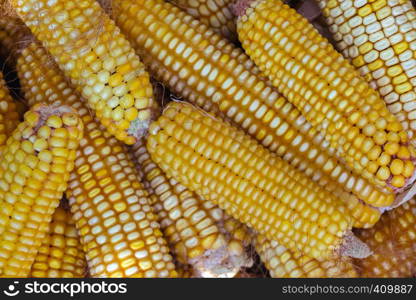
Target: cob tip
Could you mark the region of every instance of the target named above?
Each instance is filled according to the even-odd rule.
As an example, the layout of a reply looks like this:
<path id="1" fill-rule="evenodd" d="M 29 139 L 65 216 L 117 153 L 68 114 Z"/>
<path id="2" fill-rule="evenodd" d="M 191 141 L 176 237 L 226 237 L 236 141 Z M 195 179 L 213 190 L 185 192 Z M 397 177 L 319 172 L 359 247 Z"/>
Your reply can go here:
<path id="1" fill-rule="evenodd" d="M 37 104 L 33 106 L 33 112 L 37 113 L 38 117 L 32 120 L 36 122 L 33 128 L 33 132 L 37 132 L 41 127 L 47 123 L 49 118 L 55 115 L 63 118 L 64 124 L 66 126 L 77 126 L 81 133 L 83 129 L 83 125 L 76 112 L 70 107 L 65 105 L 57 104 L 48 105 L 44 104 Z M 25 114 L 31 114 L 31 111 L 30 111 Z"/>
<path id="2" fill-rule="evenodd" d="M 129 134 L 135 138 L 136 142 L 138 141 L 147 135 L 150 125 L 155 117 L 152 116 L 150 120 L 144 120 L 146 121 L 141 120 L 138 118 L 131 122 L 130 126 L 128 130 L 128 134 Z"/>
<path id="3" fill-rule="evenodd" d="M 414 172 L 411 178 L 408 179 L 408 181 L 407 185 L 403 188 L 399 190 L 396 190 L 396 195 L 397 195 L 394 202 L 388 207 L 384 208 L 385 211 L 387 211 L 395 208 L 399 206 L 412 199 L 416 194 L 416 172 Z"/>
<path id="4" fill-rule="evenodd" d="M 362 241 L 353 234 L 354 233 L 350 231 L 345 234 L 343 238 L 343 242 L 341 245 L 340 249 L 339 249 L 341 256 L 346 256 L 354 258 L 362 259 L 367 257 L 373 254 L 373 253 L 369 247 Z"/>
<path id="5" fill-rule="evenodd" d="M 194 268 L 195 276 L 205 278 L 232 278 L 236 276 L 240 271 L 244 267 L 251 267 L 253 263 L 252 259 L 249 258 L 244 251 L 237 251 L 240 253 L 234 253 L 227 246 L 223 246 L 219 248 L 214 250 L 207 250 L 203 256 L 196 257 L 190 261 L 191 264 Z"/>
<path id="6" fill-rule="evenodd" d="M 231 10 L 235 16 L 240 17 L 244 16 L 246 14 L 246 10 L 250 7 L 250 5 L 254 2 L 258 0 L 238 0 L 233 4 L 231 6 Z"/>

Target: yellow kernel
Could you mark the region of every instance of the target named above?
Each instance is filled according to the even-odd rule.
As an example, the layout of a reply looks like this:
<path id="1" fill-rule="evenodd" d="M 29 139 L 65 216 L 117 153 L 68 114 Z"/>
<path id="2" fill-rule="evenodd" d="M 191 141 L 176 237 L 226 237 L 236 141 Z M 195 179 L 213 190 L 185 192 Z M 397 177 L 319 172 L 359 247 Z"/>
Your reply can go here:
<path id="1" fill-rule="evenodd" d="M 42 150 L 44 151 L 40 151 L 38 155 L 39 160 L 40 160 L 46 163 L 51 163 L 53 159 L 53 156 L 51 152 L 47 150 Z"/>
<path id="2" fill-rule="evenodd" d="M 375 125 L 378 130 L 385 130 L 385 129 L 387 125 L 387 121 L 383 118 L 380 118 L 376 120 Z"/>
<path id="3" fill-rule="evenodd" d="M 112 119 L 115 121 L 119 121 L 123 119 L 124 113 L 123 109 L 120 107 L 115 108 L 112 112 Z"/>
<path id="4" fill-rule="evenodd" d="M 52 128 L 61 128 L 63 124 L 62 119 L 60 117 L 53 115 L 48 118 L 46 123 L 47 125 L 48 126 Z"/>
<path id="5" fill-rule="evenodd" d="M 402 160 L 398 159 L 394 159 L 391 163 L 390 168 L 392 174 L 395 175 L 400 175 L 402 172 L 404 168 L 404 164 Z"/>
<path id="6" fill-rule="evenodd" d="M 375 146 L 369 151 L 368 156 L 369 159 L 375 161 L 373 160 L 377 160 L 377 159 L 380 155 L 382 150 L 380 146 L 377 145 Z"/>
<path id="7" fill-rule="evenodd" d="M 38 136 L 42 138 L 47 139 L 50 137 L 51 133 L 51 129 L 47 126 L 41 126 L 38 131 Z"/>
<path id="8" fill-rule="evenodd" d="M 109 79 L 108 84 L 113 87 L 119 86 L 123 81 L 123 78 L 121 74 L 117 73 L 116 73 L 112 75 L 111 75 Z"/>
<path id="9" fill-rule="evenodd" d="M 39 115 L 36 113 L 32 111 L 28 111 L 25 115 L 24 117 L 26 121 L 32 127 L 36 126 L 38 124 L 39 120 Z"/>
<path id="10" fill-rule="evenodd" d="M 128 109 L 127 109 L 124 114 L 126 119 L 129 121 L 132 121 L 136 119 L 138 115 L 138 112 L 136 108 L 132 107 Z"/>
<path id="11" fill-rule="evenodd" d="M 76 114 L 72 113 L 65 113 L 64 115 L 63 113 L 62 119 L 63 123 L 67 126 L 76 126 L 78 123 L 78 116 Z"/>
<path id="12" fill-rule="evenodd" d="M 405 184 L 405 180 L 404 176 L 398 175 L 400 176 L 393 176 L 393 177 L 391 181 L 391 185 L 398 188 L 403 187 Z"/>
<path id="13" fill-rule="evenodd" d="M 412 162 L 413 161 L 407 160 L 405 163 L 404 169 L 403 172 L 403 174 L 401 174 L 407 178 L 411 177 L 413 174 L 414 170 L 414 166 Z"/>
<path id="14" fill-rule="evenodd" d="M 133 106 L 135 102 L 135 101 L 134 97 L 130 94 L 125 94 L 120 100 L 120 105 L 124 108 L 129 108 Z"/>
<path id="15" fill-rule="evenodd" d="M 390 163 L 391 160 L 391 156 L 384 152 L 379 156 L 378 160 L 377 158 L 377 163 L 382 166 L 385 166 Z"/>
<path id="16" fill-rule="evenodd" d="M 398 158 L 403 159 L 410 159 L 410 152 L 407 147 L 403 146 L 401 146 L 397 154 Z"/>
<path id="17" fill-rule="evenodd" d="M 398 143 L 394 142 L 388 142 L 384 147 L 385 152 L 390 155 L 394 155 L 398 152 L 400 147 Z"/>
<path id="18" fill-rule="evenodd" d="M 368 136 L 372 136 L 374 135 L 376 131 L 376 127 L 372 124 L 370 124 L 366 125 L 363 129 L 363 133 Z"/>
<path id="19" fill-rule="evenodd" d="M 374 140 L 377 145 L 384 145 L 386 143 L 387 139 L 387 134 L 383 131 L 377 131 L 374 136 Z"/>
<path id="20" fill-rule="evenodd" d="M 385 166 L 381 166 L 378 170 L 376 175 L 378 179 L 382 180 L 383 181 L 387 180 L 390 176 L 390 170 Z"/>

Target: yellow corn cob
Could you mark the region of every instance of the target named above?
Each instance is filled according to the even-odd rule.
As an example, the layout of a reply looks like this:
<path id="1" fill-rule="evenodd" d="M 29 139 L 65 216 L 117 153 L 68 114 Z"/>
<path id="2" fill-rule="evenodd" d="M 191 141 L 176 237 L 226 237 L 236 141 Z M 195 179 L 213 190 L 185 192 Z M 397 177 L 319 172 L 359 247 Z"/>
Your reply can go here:
<path id="1" fill-rule="evenodd" d="M 14 101 L 10 95 L 7 87 L 3 77 L 3 74 L 0 70 L 0 149 L 6 144 L 6 140 L 17 126 L 19 122 L 19 116 L 16 105 Z"/>
<path id="2" fill-rule="evenodd" d="M 411 185 L 414 180 L 414 165 L 412 161 L 416 155 L 413 147 L 408 146 L 408 138 L 399 121 L 389 111 L 377 92 L 372 89 L 359 74 L 329 43 L 305 18 L 279 0 L 240 0 L 236 5 L 236 12 L 239 16 L 237 26 L 239 37 L 246 51 L 263 72 L 270 78 L 275 86 L 297 107 L 311 124 L 324 135 L 326 139 L 337 152 L 338 156 L 344 159 L 348 165 L 373 183 L 383 187 L 390 187 L 397 191 Z"/>
<path id="3" fill-rule="evenodd" d="M 354 277 L 358 277 L 350 258 L 342 257 L 335 257 L 327 260 L 319 261 L 304 255 L 300 252 L 296 251 L 291 251 L 281 245 L 277 242 L 268 240 L 263 235 L 258 235 L 255 244 L 256 250 L 265 264 L 270 273 L 271 277 L 276 278 L 315 278 Z"/>
<path id="4" fill-rule="evenodd" d="M 416 199 L 414 198 L 408 202 L 397 208 L 383 215 L 380 221 L 372 228 L 358 231 L 357 235 L 365 241 L 372 250 L 374 254 L 362 260 L 356 260 L 356 264 L 360 277 L 411 277 L 416 275 Z"/>
<path id="5" fill-rule="evenodd" d="M 60 107 L 40 105 L 35 105 L 25 116 L 24 122 L 20 123 L 9 139 L 3 149 L 0 159 L 0 277 L 26 277 L 29 273 L 37 252 L 46 233 L 52 216 L 66 188 L 70 173 L 74 166 L 75 153 L 83 131 L 81 120 L 72 111 L 69 107 Z"/>
<path id="6" fill-rule="evenodd" d="M 342 53 L 344 57 L 349 59 L 352 63 L 369 82 L 371 86 L 379 92 L 390 110 L 402 124 L 410 139 L 414 142 L 416 129 L 416 91 L 414 83 L 416 79 L 416 56 L 415 52 L 416 46 L 416 12 L 410 0 L 390 1 L 384 0 L 370 1 L 334 0 L 336 1 L 319 0 L 319 4 L 335 40 L 337 47 Z"/>
<path id="7" fill-rule="evenodd" d="M 26 0 L 11 0 L 11 3 L 25 23 L 53 56 L 61 68 L 77 87 L 106 129 L 118 139 L 128 144 L 132 144 L 146 132 L 152 117 L 151 109 L 154 105 L 149 77 L 138 57 L 118 29 L 95 0 L 59 0 L 55 1 L 41 0 L 36 1 Z"/>
<path id="8" fill-rule="evenodd" d="M 259 71 L 244 53 L 195 19 L 172 5 L 160 0 L 136 0 L 128 1 L 113 0 L 113 15 L 117 24 L 129 39 L 153 76 L 168 87 L 172 92 L 217 115 L 225 115 L 268 148 L 321 184 L 335 190 L 344 190 L 352 193 L 365 202 L 377 206 L 389 206 L 394 200 L 393 195 L 377 189 L 370 183 L 351 171 L 332 153 L 323 139 L 304 119 L 298 110 L 277 93 L 270 83 L 266 82 L 258 75 Z"/>
<path id="9" fill-rule="evenodd" d="M 311 181 L 302 173 L 297 171 L 284 161 L 277 157 L 241 131 L 185 103 L 170 103 L 165 109 L 163 115 L 150 126 L 147 148 L 152 158 L 167 175 L 176 179 L 186 187 L 218 205 L 230 215 L 247 224 L 270 239 L 274 239 L 290 249 L 300 249 L 312 257 L 324 259 L 342 247 L 343 239 L 350 227 L 351 220 L 344 208 L 335 197 Z"/>
<path id="10" fill-rule="evenodd" d="M 82 248 L 72 215 L 62 207 L 58 207 L 55 211 L 46 236 L 33 263 L 29 277 L 42 278 L 81 278 L 86 276 L 86 263 L 85 254 Z"/>
<path id="11" fill-rule="evenodd" d="M 182 264 L 192 266 L 196 276 L 201 277 L 232 277 L 239 272 L 240 268 L 246 265 L 247 261 L 242 240 L 237 240 L 225 233 L 225 229 L 221 228 L 214 216 L 223 215 L 221 210 L 217 207 L 204 205 L 205 200 L 193 193 L 173 179 L 169 179 L 159 167 L 152 161 L 143 141 L 139 141 L 133 146 L 132 150 L 147 183 L 150 194 L 154 194 L 157 198 L 153 206 L 165 235 L 174 250 L 177 260 Z M 229 228 L 233 229 L 230 221 Z M 239 234 L 238 228 L 234 231 Z"/>
<path id="12" fill-rule="evenodd" d="M 232 41 L 237 41 L 235 18 L 231 10 L 231 6 L 234 2 L 234 0 L 171 0 L 171 2 L 205 24 L 211 27 L 215 31 Z"/>
<path id="13" fill-rule="evenodd" d="M 90 274 L 94 277 L 162 277 L 175 276 L 174 266 L 166 242 L 163 238 L 150 206 L 146 192 L 138 180 L 134 165 L 128 156 L 128 149 L 104 130 L 97 121 L 93 119 L 81 98 L 67 81 L 55 64 L 51 62 L 45 49 L 37 44 L 33 43 L 22 51 L 17 67 L 23 91 L 30 104 L 42 101 L 62 102 L 77 109 L 85 124 L 84 138 L 81 142 L 75 163 L 75 169 L 70 178 L 68 193 L 70 204 L 87 258 Z"/>

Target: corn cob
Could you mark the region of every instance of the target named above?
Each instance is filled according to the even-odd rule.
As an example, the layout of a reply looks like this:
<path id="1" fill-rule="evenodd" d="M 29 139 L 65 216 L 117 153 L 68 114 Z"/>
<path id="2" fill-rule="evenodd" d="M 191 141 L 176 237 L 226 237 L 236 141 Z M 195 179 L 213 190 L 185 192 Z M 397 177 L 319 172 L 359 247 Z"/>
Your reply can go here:
<path id="1" fill-rule="evenodd" d="M 358 236 L 363 239 L 373 251 L 374 254 L 362 260 L 356 260 L 356 264 L 360 277 L 411 277 L 416 275 L 416 198 L 413 199 L 399 207 L 383 215 L 380 221 L 373 228 L 357 231 Z"/>
<path id="2" fill-rule="evenodd" d="M 319 261 L 304 255 L 297 251 L 291 251 L 281 245 L 276 241 L 267 240 L 263 235 L 258 235 L 255 242 L 256 250 L 265 264 L 270 273 L 271 277 L 276 278 L 315 278 L 354 277 L 358 277 L 350 258 L 342 257 L 335 257 L 327 260 Z"/>
<path id="3" fill-rule="evenodd" d="M 241 267 L 247 265 L 247 260 L 242 242 L 245 236 L 240 234 L 240 227 L 234 230 L 234 225 L 231 220 L 226 220 L 229 227 L 238 239 L 232 238 L 225 232 L 225 228 L 219 226 L 218 221 L 222 221 L 223 213 L 218 207 L 205 205 L 205 200 L 193 193 L 173 179 L 167 178 L 163 171 L 152 161 L 143 141 L 140 141 L 133 146 L 132 151 L 139 164 L 139 167 L 142 171 L 150 193 L 157 197 L 153 206 L 165 235 L 174 250 L 177 260 L 184 265 L 191 265 L 196 277 L 232 277 L 237 274 Z"/>
<path id="4" fill-rule="evenodd" d="M 3 74 L 0 70 L 0 150 L 6 143 L 6 141 L 9 136 L 17 126 L 19 122 L 19 116 L 16 105 L 13 100 L 9 93 L 6 83 L 3 78 Z"/>
<path id="5" fill-rule="evenodd" d="M 307 120 L 322 133 L 340 158 L 344 158 L 348 165 L 372 183 L 382 187 L 388 187 L 398 192 L 411 185 L 414 180 L 414 165 L 412 161 L 415 155 L 414 147 L 408 146 L 408 137 L 401 124 L 389 111 L 377 92 L 372 89 L 352 66 L 336 52 L 326 39 L 319 34 L 305 18 L 279 0 L 240 0 L 234 8 L 238 16 L 237 30 L 245 50 L 288 100 L 298 107 Z"/>
<path id="6" fill-rule="evenodd" d="M 77 233 L 72 215 L 62 207 L 58 207 L 55 211 L 46 236 L 33 263 L 29 277 L 42 278 L 81 278 L 86 276 L 86 261 L 84 252 Z"/>
<path id="7" fill-rule="evenodd" d="M 117 24 L 126 35 L 153 76 L 168 87 L 174 93 L 218 116 L 226 116 L 269 149 L 324 186 L 352 193 L 360 199 L 375 206 L 388 206 L 395 200 L 392 194 L 377 189 L 370 183 L 351 171 L 339 160 L 335 157 L 317 131 L 308 124 L 298 110 L 277 93 L 271 85 L 258 75 L 259 71 L 242 51 L 225 40 L 201 23 L 169 3 L 157 0 L 141 0 L 125 1 L 113 0 L 113 16 Z M 374 215 L 379 214 L 373 209 Z M 358 200 L 356 205 L 362 205 Z"/>
<path id="8" fill-rule="evenodd" d="M 231 41 L 238 41 L 236 30 L 235 18 L 231 10 L 231 6 L 234 2 L 234 0 L 171 0 L 171 2 L 205 24 L 211 27 L 215 31 Z"/>
<path id="9" fill-rule="evenodd" d="M 66 188 L 70 173 L 74 166 L 75 152 L 83 132 L 81 120 L 75 115 L 69 107 L 61 107 L 37 105 L 25 114 L 25 118 L 9 138 L 0 158 L 0 277 L 26 277 L 29 273 L 37 252 L 46 234 L 50 220 Z"/>
<path id="10" fill-rule="evenodd" d="M 49 59 L 48 54 L 43 47 L 33 43 L 23 50 L 18 62 L 17 69 L 25 96 L 30 104 L 42 101 L 61 102 L 76 108 L 84 121 L 85 127 L 84 138 L 81 142 L 75 163 L 75 169 L 71 176 L 67 193 L 70 205 L 87 259 L 90 273 L 93 277 L 161 277 L 175 276 L 174 266 L 166 242 L 162 236 L 150 206 L 146 192 L 138 180 L 133 162 L 129 159 L 126 147 L 106 132 L 99 122 L 93 119 L 80 96 L 67 81 L 54 62 Z"/>
<path id="11" fill-rule="evenodd" d="M 174 102 L 169 104 L 160 118 L 150 126 L 147 147 L 151 157 L 168 176 L 174 178 L 186 187 L 218 205 L 230 215 L 251 227 L 268 238 L 276 240 L 290 249 L 300 249 L 312 257 L 324 259 L 332 255 L 333 251 L 342 250 L 343 239 L 350 227 L 351 220 L 344 208 L 335 197 L 311 181 L 302 173 L 297 171 L 241 131 L 187 104 Z"/>
<path id="12" fill-rule="evenodd" d="M 354 66 L 358 68 L 362 76 L 369 82 L 372 87 L 378 91 L 386 103 L 388 108 L 397 118 L 401 122 L 411 141 L 415 141 L 416 123 L 416 91 L 414 85 L 416 78 L 416 66 L 414 50 L 416 49 L 416 12 L 413 7 L 410 0 L 392 1 L 383 0 L 373 1 L 342 1 L 338 0 L 334 1 L 320 0 L 319 4 L 336 42 L 337 47 L 342 53 L 345 58 L 349 59 Z"/>
<path id="13" fill-rule="evenodd" d="M 25 0 L 11 0 L 11 3 L 26 24 L 52 55 L 58 63 L 60 67 L 80 91 L 100 121 L 112 135 L 121 141 L 131 144 L 144 135 L 151 120 L 152 114 L 151 110 L 154 105 L 149 77 L 138 57 L 113 22 L 100 7 L 96 0 L 59 0 L 55 1 L 41 0 L 37 1 Z"/>

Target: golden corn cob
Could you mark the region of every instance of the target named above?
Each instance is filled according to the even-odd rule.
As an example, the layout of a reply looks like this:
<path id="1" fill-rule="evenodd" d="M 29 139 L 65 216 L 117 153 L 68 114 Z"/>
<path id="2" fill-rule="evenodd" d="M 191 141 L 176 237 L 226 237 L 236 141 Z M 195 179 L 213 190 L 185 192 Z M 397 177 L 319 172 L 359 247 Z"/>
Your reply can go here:
<path id="1" fill-rule="evenodd" d="M 25 118 L 9 138 L 0 158 L 0 277 L 27 277 L 41 243 L 45 236 L 54 211 L 66 189 L 70 173 L 74 167 L 75 152 L 83 133 L 82 122 L 75 113 L 68 107 L 37 105 L 25 114 Z"/>
<path id="2" fill-rule="evenodd" d="M 218 221 L 214 216 L 223 216 L 222 211 L 217 207 L 204 205 L 205 200 L 190 191 L 174 179 L 169 179 L 159 167 L 152 161 L 143 141 L 140 141 L 133 146 L 132 151 L 139 164 L 140 168 L 144 174 L 144 178 L 150 188 L 149 193 L 157 197 L 153 206 L 165 235 L 169 242 L 178 261 L 184 265 L 191 265 L 197 277 L 232 277 L 239 272 L 240 268 L 248 263 L 244 250 L 245 246 L 240 239 L 236 239 L 225 232 L 225 228 L 219 226 Z M 237 227 L 234 234 L 239 235 L 241 230 Z M 229 219 L 229 228 L 234 229 Z"/>
<path id="3" fill-rule="evenodd" d="M 378 190 L 366 180 L 351 171 L 339 160 L 334 155 L 318 132 L 311 127 L 296 108 L 277 93 L 270 83 L 266 82 L 258 75 L 259 71 L 242 51 L 184 12 L 170 4 L 160 0 L 136 0 L 128 1 L 113 0 L 113 16 L 117 24 L 129 39 L 153 76 L 168 87 L 174 93 L 212 113 L 226 116 L 265 146 L 322 185 L 335 190 L 344 190 L 355 195 L 360 199 L 375 206 L 389 206 L 394 200 L 394 196 L 385 190 Z M 361 222 L 378 219 L 373 217 L 369 219 L 363 218 Z M 359 207 L 362 203 L 355 201 Z M 371 210 L 377 216 L 377 211 Z"/>
<path id="4" fill-rule="evenodd" d="M 174 266 L 166 242 L 163 238 L 149 203 L 147 193 L 140 183 L 133 163 L 128 156 L 128 149 L 108 133 L 104 129 L 91 115 L 80 96 L 65 79 L 64 75 L 50 59 L 45 49 L 34 42 L 22 51 L 17 67 L 23 91 L 30 104 L 42 101 L 47 101 L 64 103 L 77 109 L 85 124 L 84 138 L 81 142 L 67 192 L 70 204 L 87 258 L 90 274 L 94 277 L 162 277 L 175 276 Z"/>
<path id="5" fill-rule="evenodd" d="M 26 24 L 52 55 L 66 75 L 72 80 L 95 113 L 97 117 L 110 133 L 120 140 L 128 144 L 133 144 L 138 139 L 145 134 L 152 117 L 153 98 L 149 77 L 139 58 L 114 23 L 105 13 L 95 0 L 59 0 L 55 1 L 41 0 L 36 1 L 26 0 L 11 0 L 11 4 Z"/>
<path id="6" fill-rule="evenodd" d="M 397 208 L 384 214 L 379 222 L 372 228 L 356 232 L 360 238 L 368 244 L 374 254 L 364 259 L 355 261 L 356 266 L 360 277 L 411 277 L 416 275 L 416 199 L 414 198 L 408 202 Z"/>
<path id="7" fill-rule="evenodd" d="M 233 42 L 238 40 L 236 30 L 235 18 L 231 10 L 231 6 L 234 2 L 234 0 L 169 0 L 174 4 L 205 24 L 211 27 L 215 31 Z"/>
<path id="8" fill-rule="evenodd" d="M 408 143 L 408 137 L 401 124 L 389 111 L 380 97 L 359 74 L 329 43 L 305 18 L 279 0 L 240 0 L 235 7 L 238 15 L 237 30 L 243 46 L 252 59 L 289 101 L 293 103 L 313 126 L 323 134 L 339 157 L 343 158 L 350 167 L 374 184 L 400 191 L 414 182 L 414 165 L 412 161 L 415 157 L 415 151 Z"/>
<path id="9" fill-rule="evenodd" d="M 84 252 L 76 229 L 74 220 L 70 212 L 59 206 L 53 214 L 51 223 L 49 225 L 49 229 L 46 236 L 43 241 L 32 266 L 29 277 L 42 278 L 80 278 L 85 277 L 87 264 Z"/>
<path id="10" fill-rule="evenodd" d="M 276 241 L 269 240 L 262 235 L 258 235 L 255 244 L 256 250 L 265 264 L 270 273 L 271 277 L 276 278 L 325 278 L 348 277 L 358 277 L 350 258 L 342 257 L 334 257 L 330 259 L 321 261 L 311 258 L 297 251 L 292 251 L 282 246 Z"/>
<path id="11" fill-rule="evenodd" d="M 162 116 L 150 126 L 147 148 L 152 158 L 167 175 L 174 178 L 186 187 L 218 205 L 230 215 L 251 227 L 268 238 L 276 240 L 290 249 L 300 249 L 312 257 L 325 259 L 335 251 L 343 252 L 341 244 L 351 225 L 351 219 L 337 199 L 295 169 L 239 130 L 187 104 L 173 102 L 166 107 Z"/>
<path id="12" fill-rule="evenodd" d="M 19 116 L 16 105 L 13 99 L 10 95 L 7 87 L 3 77 L 3 74 L 0 70 L 0 153 L 2 147 L 6 144 L 6 140 L 17 126 L 19 122 Z"/>
<path id="13" fill-rule="evenodd" d="M 384 0 L 370 1 L 334 0 L 336 1 L 319 0 L 319 4 L 335 40 L 337 47 L 342 53 L 345 58 L 349 59 L 354 66 L 358 68 L 362 76 L 367 79 L 372 87 L 378 91 L 386 103 L 388 108 L 402 124 L 408 135 L 410 140 L 415 141 L 416 123 L 416 91 L 414 83 L 416 79 L 416 12 L 410 0 L 390 1 Z"/>

